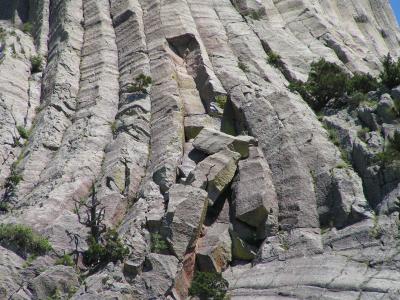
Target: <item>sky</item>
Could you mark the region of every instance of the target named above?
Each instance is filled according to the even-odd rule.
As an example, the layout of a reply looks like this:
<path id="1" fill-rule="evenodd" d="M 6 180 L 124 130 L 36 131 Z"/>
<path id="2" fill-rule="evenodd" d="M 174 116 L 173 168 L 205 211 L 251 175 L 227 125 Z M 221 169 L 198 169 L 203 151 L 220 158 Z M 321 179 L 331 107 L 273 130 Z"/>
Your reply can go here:
<path id="1" fill-rule="evenodd" d="M 399 25 L 400 23 L 400 0 L 391 0 L 392 5 L 398 20 Z"/>

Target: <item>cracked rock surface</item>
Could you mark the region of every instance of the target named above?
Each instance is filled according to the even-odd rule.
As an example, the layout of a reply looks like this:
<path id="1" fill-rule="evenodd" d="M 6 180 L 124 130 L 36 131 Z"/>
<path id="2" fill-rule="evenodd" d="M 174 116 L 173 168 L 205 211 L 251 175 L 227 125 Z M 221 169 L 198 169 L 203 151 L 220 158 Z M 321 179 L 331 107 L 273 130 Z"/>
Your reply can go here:
<path id="1" fill-rule="evenodd" d="M 0 240 L 0 298 L 14 300 L 77 299 L 190 299 L 189 288 L 197 271 L 221 273 L 229 284 L 230 299 L 400 299 L 399 209 L 400 177 L 398 166 L 391 164 L 379 165 L 376 160 L 386 146 L 386 141 L 399 133 L 398 103 L 400 99 L 400 87 L 379 95 L 368 95 L 375 105 L 367 101 L 356 108 L 334 108 L 326 110 L 319 119 L 299 94 L 290 92 L 287 85 L 294 80 L 307 80 L 311 62 L 324 58 L 339 65 L 349 73 L 362 72 L 379 75 L 383 55 L 400 56 L 400 32 L 388 0 L 340 1 L 274 0 L 0 0 L 0 224 L 24 224 L 50 241 L 54 251 L 37 257 L 20 257 L 14 247 Z M 78 261 L 78 267 L 59 265 L 57 259 L 77 249 L 71 236 L 80 237 L 79 251 L 88 250 L 89 229 L 79 222 L 75 205 L 90 198 L 92 185 L 105 212 L 104 225 L 117 231 L 128 252 L 124 259 L 106 264 L 90 272 Z M 279 68 L 267 63 L 270 53 L 280 54 Z M 337 132 L 338 142 L 333 144 L 325 127 Z M 152 78 L 147 86 L 139 84 L 141 76 Z M 35 64 L 34 57 L 40 57 L 40 65 Z"/>

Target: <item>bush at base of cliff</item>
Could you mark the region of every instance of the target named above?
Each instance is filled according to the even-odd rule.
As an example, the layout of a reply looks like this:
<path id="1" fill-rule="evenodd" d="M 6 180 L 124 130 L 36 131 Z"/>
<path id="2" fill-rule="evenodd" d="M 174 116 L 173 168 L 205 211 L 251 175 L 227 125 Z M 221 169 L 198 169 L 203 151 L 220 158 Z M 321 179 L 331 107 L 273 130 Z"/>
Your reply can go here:
<path id="1" fill-rule="evenodd" d="M 226 299 L 226 295 L 228 288 L 228 282 L 223 278 L 221 274 L 216 273 L 204 272 L 196 272 L 189 291 L 190 295 L 199 297 L 201 299 L 207 299 L 222 300 Z"/>
<path id="2" fill-rule="evenodd" d="M 20 255 L 26 258 L 29 254 L 36 255 L 43 255 L 52 250 L 52 246 L 48 240 L 38 234 L 34 233 L 32 229 L 24 225 L 16 224 L 0 224 L 0 244 L 5 247 L 13 250 Z"/>

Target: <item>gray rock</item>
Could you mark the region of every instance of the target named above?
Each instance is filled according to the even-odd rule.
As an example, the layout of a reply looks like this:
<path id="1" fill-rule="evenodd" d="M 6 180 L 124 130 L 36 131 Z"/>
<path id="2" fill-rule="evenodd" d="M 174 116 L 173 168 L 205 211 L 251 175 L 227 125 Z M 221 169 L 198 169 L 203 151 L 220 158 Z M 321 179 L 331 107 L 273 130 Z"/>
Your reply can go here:
<path id="1" fill-rule="evenodd" d="M 396 119 L 397 115 L 397 110 L 394 102 L 390 96 L 389 94 L 386 94 L 382 95 L 379 101 L 377 109 L 377 113 L 381 120 L 386 123 L 391 123 Z"/>
<path id="2" fill-rule="evenodd" d="M 204 190 L 195 187 L 176 184 L 169 189 L 168 199 L 168 208 L 165 217 L 165 223 L 163 229 L 164 236 L 166 237 L 171 249 L 176 256 L 181 260 L 188 249 L 194 247 L 206 214 L 208 199 L 207 194 Z"/>
<path id="3" fill-rule="evenodd" d="M 219 130 L 218 126 L 214 126 L 214 124 L 218 125 L 217 124 L 211 116 L 204 114 L 202 115 L 194 115 L 186 117 L 185 118 L 184 122 L 185 132 L 185 136 L 186 140 L 188 140 L 196 138 L 197 136 L 203 128 L 215 128 L 215 130 Z"/>
<path id="4" fill-rule="evenodd" d="M 223 223 L 215 223 L 210 227 L 206 229 L 205 236 L 199 239 L 198 246 L 196 253 L 196 260 L 200 271 L 207 272 L 215 272 L 220 273 L 227 268 L 229 264 L 232 259 L 232 243 L 231 238 L 229 234 L 229 224 Z"/>
<path id="5" fill-rule="evenodd" d="M 153 297 L 162 297 L 170 289 L 173 284 L 174 280 L 178 270 L 178 259 L 173 256 L 168 255 L 164 255 L 152 253 L 146 259 L 145 266 L 145 270 L 148 269 L 149 271 L 143 273 L 143 278 L 145 282 L 147 287 L 150 289 L 149 294 Z"/>
<path id="6" fill-rule="evenodd" d="M 237 163 L 240 157 L 239 153 L 225 149 L 208 157 L 199 163 L 193 171 L 191 171 L 185 183 L 195 187 L 204 189 L 208 192 L 208 196 L 212 204 L 216 201 L 223 191 L 227 188 L 234 176 L 237 168 Z"/>
<path id="7" fill-rule="evenodd" d="M 238 219 L 252 226 L 257 228 L 264 224 L 270 214 L 277 217 L 278 215 L 278 202 L 273 183 L 270 169 L 261 151 L 255 147 L 251 147 L 249 158 L 238 162 L 238 173 L 236 181 L 233 187 L 234 195 L 235 214 Z"/>
<path id="8" fill-rule="evenodd" d="M 204 152 L 208 154 L 214 154 L 226 148 L 229 148 L 234 151 L 240 153 L 243 158 L 248 157 L 249 151 L 249 145 L 256 145 L 256 141 L 253 137 L 247 136 L 240 136 L 234 137 L 213 129 L 207 128 L 202 129 L 193 142 L 195 148 Z"/>
<path id="9" fill-rule="evenodd" d="M 232 259 L 237 260 L 250 261 L 254 259 L 256 257 L 257 249 L 256 247 L 249 244 L 238 236 L 234 231 L 230 230 L 229 232 L 230 232 L 232 243 Z"/>
<path id="10" fill-rule="evenodd" d="M 68 267 L 59 265 L 51 267 L 29 282 L 29 288 L 34 296 L 38 299 L 45 299 L 49 297 L 54 297 L 57 295 L 64 297 L 69 296 L 75 292 L 79 286 L 79 276 L 75 271 L 73 267 Z"/>
<path id="11" fill-rule="evenodd" d="M 332 194 L 333 206 L 332 213 L 334 217 L 334 222 L 335 226 L 340 227 L 346 226 L 348 224 L 354 223 L 366 218 L 372 218 L 373 214 L 366 199 L 365 198 L 363 192 L 363 188 L 361 180 L 354 171 L 348 168 L 344 168 L 340 169 L 333 169 L 332 173 L 333 181 Z"/>

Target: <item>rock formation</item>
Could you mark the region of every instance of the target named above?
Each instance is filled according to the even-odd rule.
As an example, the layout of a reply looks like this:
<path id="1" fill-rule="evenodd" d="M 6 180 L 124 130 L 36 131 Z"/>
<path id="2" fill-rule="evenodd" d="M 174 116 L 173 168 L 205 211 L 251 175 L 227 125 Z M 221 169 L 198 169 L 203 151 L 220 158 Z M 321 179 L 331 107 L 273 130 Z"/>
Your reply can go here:
<path id="1" fill-rule="evenodd" d="M 311 62 L 323 58 L 339 65 L 349 74 L 361 72 L 379 75 L 384 54 L 400 57 L 400 32 L 388 0 L 339 1 L 283 0 L 0 0 L 0 224 L 22 224 L 49 241 L 53 250 L 38 256 L 20 256 L 14 247 L 0 238 L 0 299 L 188 299 L 190 286 L 196 271 L 220 273 L 229 284 L 228 293 L 232 299 L 400 299 L 399 215 L 400 173 L 395 165 L 377 163 L 376 158 L 386 149 L 385 141 L 398 135 L 400 91 L 399 86 L 382 94 L 369 93 L 370 101 L 363 102 L 356 109 L 333 108 L 318 117 L 301 96 L 288 88 L 290 82 L 307 80 Z M 92 268 L 82 262 L 82 254 L 90 248 L 90 230 L 79 221 L 79 210 L 90 198 L 94 190 L 104 215 L 104 226 L 115 229 L 128 252 L 123 258 Z M 279 54 L 278 66 L 269 63 L 268 56 Z M 338 143 L 333 143 L 326 128 L 337 133 Z M 70 256 L 77 260 L 71 265 L 60 260 Z"/>

